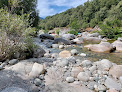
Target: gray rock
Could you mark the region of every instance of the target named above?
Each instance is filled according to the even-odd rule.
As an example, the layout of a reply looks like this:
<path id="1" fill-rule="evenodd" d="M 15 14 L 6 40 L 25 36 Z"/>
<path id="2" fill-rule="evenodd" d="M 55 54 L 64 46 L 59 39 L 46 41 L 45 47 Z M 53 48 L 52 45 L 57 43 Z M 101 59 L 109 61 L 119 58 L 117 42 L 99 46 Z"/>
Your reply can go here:
<path id="1" fill-rule="evenodd" d="M 80 56 L 84 56 L 85 58 L 86 54 L 85 53 L 81 53 Z"/>
<path id="2" fill-rule="evenodd" d="M 63 49 L 64 47 L 64 45 L 59 45 L 59 49 Z"/>
<path id="3" fill-rule="evenodd" d="M 44 57 L 51 58 L 51 55 L 49 53 L 45 53 L 44 56 Z"/>
<path id="4" fill-rule="evenodd" d="M 99 33 L 91 33 L 93 34 L 88 34 L 89 37 L 98 37 L 99 35 Z"/>
<path id="5" fill-rule="evenodd" d="M 40 37 L 42 39 L 49 39 L 54 40 L 54 37 L 48 34 L 41 34 Z"/>
<path id="6" fill-rule="evenodd" d="M 44 74 L 46 70 L 45 71 L 44 66 L 38 63 L 34 63 L 32 69 L 32 70 L 29 74 L 30 77 L 32 78 L 37 77 L 41 74 Z"/>
<path id="7" fill-rule="evenodd" d="M 0 70 L 4 69 L 3 68 L 0 64 Z"/>
<path id="8" fill-rule="evenodd" d="M 67 77 L 66 80 L 68 83 L 73 83 L 74 82 L 74 78 L 72 77 Z"/>
<path id="9" fill-rule="evenodd" d="M 71 43 L 69 41 L 62 38 L 56 38 L 53 43 L 54 44 L 61 44 L 70 45 Z"/>
<path id="10" fill-rule="evenodd" d="M 87 83 L 89 84 L 87 85 L 89 89 L 93 90 L 94 89 L 94 85 L 98 85 L 98 83 L 94 82 L 89 82 L 91 83 Z"/>
<path id="11" fill-rule="evenodd" d="M 101 91 L 106 91 L 106 87 L 103 85 L 98 85 L 98 90 Z"/>
<path id="12" fill-rule="evenodd" d="M 36 58 L 38 58 L 43 57 L 46 52 L 45 50 L 39 47 L 40 48 L 36 48 L 34 51 L 33 57 Z"/>
<path id="13" fill-rule="evenodd" d="M 59 45 L 57 44 L 52 44 L 52 47 L 55 48 L 59 48 Z"/>
<path id="14" fill-rule="evenodd" d="M 97 68 L 95 65 L 91 67 L 88 69 L 92 72 L 96 70 Z"/>
<path id="15" fill-rule="evenodd" d="M 120 37 L 116 40 L 122 41 L 122 37 Z"/>
<path id="16" fill-rule="evenodd" d="M 62 63 L 61 61 L 62 66 L 68 66 L 69 62 L 67 59 L 62 59 Z"/>
<path id="17" fill-rule="evenodd" d="M 8 62 L 10 63 L 8 64 L 13 65 L 18 62 L 18 59 L 13 59 Z"/>
<path id="18" fill-rule="evenodd" d="M 40 75 L 39 78 L 39 79 L 43 80 L 44 79 L 44 75 Z"/>
<path id="19" fill-rule="evenodd" d="M 84 60 L 83 62 L 82 60 L 82 66 L 84 67 L 88 67 L 92 66 L 92 62 L 88 60 Z"/>
<path id="20" fill-rule="evenodd" d="M 112 66 L 112 62 L 110 62 L 110 61 L 106 59 L 102 59 L 100 62 L 99 60 L 97 66 L 98 70 L 109 70 Z"/>
<path id="21" fill-rule="evenodd" d="M 84 81 L 85 82 L 89 80 L 89 75 L 88 74 L 84 72 L 80 72 L 77 77 L 80 81 Z"/>
<path id="22" fill-rule="evenodd" d="M 41 85 L 41 80 L 38 78 L 37 77 L 34 81 L 34 84 L 37 86 Z"/>
<path id="23" fill-rule="evenodd" d="M 21 88 L 17 87 L 9 87 L 5 89 L 0 92 L 29 92 Z"/>
<path id="24" fill-rule="evenodd" d="M 121 89 L 121 85 L 118 83 L 113 79 L 108 77 L 105 81 L 105 85 L 106 87 L 111 89 L 112 88 L 117 89 L 115 90 L 120 90 Z"/>
<path id="25" fill-rule="evenodd" d="M 66 40 L 71 40 L 75 39 L 75 36 L 72 34 L 64 34 L 63 33 L 62 38 L 68 39 Z"/>
<path id="26" fill-rule="evenodd" d="M 72 55 L 77 55 L 78 53 L 79 52 L 75 49 L 72 49 L 71 52 Z"/>

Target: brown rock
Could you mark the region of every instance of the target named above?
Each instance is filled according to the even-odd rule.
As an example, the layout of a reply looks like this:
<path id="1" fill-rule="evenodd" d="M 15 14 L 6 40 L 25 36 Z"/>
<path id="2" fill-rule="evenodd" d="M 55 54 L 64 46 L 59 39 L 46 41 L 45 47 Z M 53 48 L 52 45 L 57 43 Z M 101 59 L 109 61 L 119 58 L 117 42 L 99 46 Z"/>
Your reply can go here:
<path id="1" fill-rule="evenodd" d="M 113 88 L 111 89 L 110 89 L 106 92 L 119 92 Z"/>
<path id="2" fill-rule="evenodd" d="M 97 52 L 110 52 L 114 49 L 113 45 L 107 42 L 102 42 L 99 44 L 89 45 L 83 46 L 85 47 L 92 51 Z"/>
<path id="3" fill-rule="evenodd" d="M 76 78 L 79 73 L 82 72 L 83 72 L 83 68 L 79 66 L 80 67 L 73 67 L 71 72 L 71 76 Z"/>
<path id="4" fill-rule="evenodd" d="M 112 43 L 114 47 L 115 45 L 116 49 L 116 50 L 122 52 L 122 41 L 116 40 L 118 41 L 115 41 Z"/>
<path id="5" fill-rule="evenodd" d="M 60 51 L 59 56 L 63 58 L 70 57 L 71 55 L 70 51 L 65 50 L 61 52 Z"/>
<path id="6" fill-rule="evenodd" d="M 109 71 L 109 75 L 110 74 L 115 78 L 120 78 L 118 77 L 122 76 L 122 65 L 117 65 L 113 66 Z"/>

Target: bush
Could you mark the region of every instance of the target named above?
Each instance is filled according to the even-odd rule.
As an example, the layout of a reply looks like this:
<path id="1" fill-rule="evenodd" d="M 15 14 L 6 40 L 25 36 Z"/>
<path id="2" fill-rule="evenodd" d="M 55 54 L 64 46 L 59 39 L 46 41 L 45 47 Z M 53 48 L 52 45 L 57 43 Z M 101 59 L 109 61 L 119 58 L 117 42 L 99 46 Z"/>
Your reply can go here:
<path id="1" fill-rule="evenodd" d="M 101 35 L 110 39 L 117 39 L 117 38 L 122 36 L 122 32 L 121 32 L 120 28 L 116 27 L 113 27 L 105 25 L 101 25 L 101 27 L 99 27 L 103 30 L 99 32 Z"/>
<path id="2" fill-rule="evenodd" d="M 31 33 L 31 35 L 35 32 L 34 28 L 31 28 L 28 21 L 29 21 L 29 17 L 28 17 L 29 15 L 28 14 L 24 14 L 20 16 L 21 15 L 11 14 L 6 11 L 7 10 L 1 9 L 0 10 L 0 61 L 5 61 L 3 60 L 14 58 L 14 54 L 18 52 L 20 52 L 20 53 L 25 51 L 26 50 L 30 51 L 31 53 L 33 48 L 33 46 L 32 42 L 30 35 Z M 26 42 L 26 39 L 30 40 L 31 44 L 30 44 Z"/>
<path id="3" fill-rule="evenodd" d="M 78 31 L 74 30 L 69 31 L 68 33 L 76 35 L 78 35 Z"/>

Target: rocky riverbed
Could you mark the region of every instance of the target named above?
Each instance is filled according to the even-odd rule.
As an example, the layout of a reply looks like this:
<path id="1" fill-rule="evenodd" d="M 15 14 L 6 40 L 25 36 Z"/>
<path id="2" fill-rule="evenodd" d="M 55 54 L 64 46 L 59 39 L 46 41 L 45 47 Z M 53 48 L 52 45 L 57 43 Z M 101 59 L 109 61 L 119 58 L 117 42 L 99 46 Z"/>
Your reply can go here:
<path id="1" fill-rule="evenodd" d="M 107 59 L 103 57 L 102 56 L 103 53 L 97 53 L 95 52 L 91 55 L 90 56 L 91 51 L 84 50 L 84 45 L 71 44 L 73 43 L 70 41 L 76 38 L 72 35 L 67 35 L 63 37 L 65 38 L 56 39 L 52 36 L 45 34 L 44 34 L 39 37 L 41 38 L 35 38 L 35 44 L 39 46 L 41 48 L 36 51 L 35 56 L 37 58 L 32 58 L 25 60 L 17 60 L 19 59 L 7 60 L 7 61 L 3 63 L 1 61 L 0 66 L 0 92 L 121 92 L 122 90 L 122 67 L 121 63 L 118 66 L 114 61 Z M 122 61 L 121 54 L 118 60 L 117 58 L 118 62 L 120 62 L 122 62 L 121 59 Z M 107 54 L 110 55 L 110 53 L 104 53 L 105 57 Z M 78 39 L 76 40 L 79 44 L 80 43 L 82 42 L 77 41 Z M 90 59 L 92 58 L 97 58 L 95 59 Z"/>

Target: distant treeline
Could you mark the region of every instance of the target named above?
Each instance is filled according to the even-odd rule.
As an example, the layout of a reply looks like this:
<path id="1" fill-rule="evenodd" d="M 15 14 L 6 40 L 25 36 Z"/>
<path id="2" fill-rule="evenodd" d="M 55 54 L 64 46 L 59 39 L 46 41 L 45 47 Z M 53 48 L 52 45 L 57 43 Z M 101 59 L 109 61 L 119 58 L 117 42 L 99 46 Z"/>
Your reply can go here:
<path id="1" fill-rule="evenodd" d="M 54 28 L 57 27 L 70 27 L 74 29 L 79 29 L 89 27 L 94 27 L 96 25 L 108 23 L 108 25 L 116 26 L 117 27 L 121 27 L 122 25 L 122 1 L 120 0 L 93 0 L 89 1 L 89 0 L 83 5 L 81 5 L 75 8 L 72 8 L 62 13 L 54 15 L 55 16 L 49 16 L 44 19 L 45 20 L 40 20 L 40 21 L 39 25 L 41 29 L 45 29 L 49 30 Z"/>

